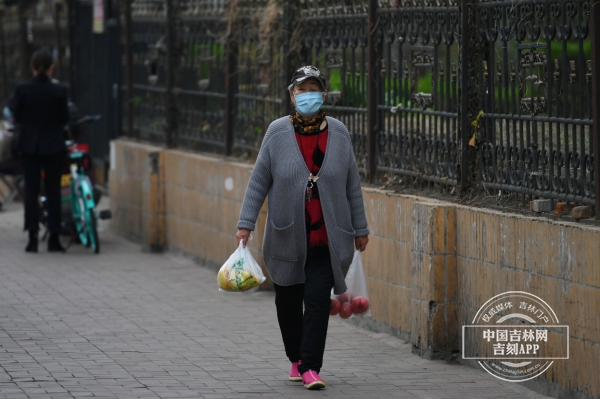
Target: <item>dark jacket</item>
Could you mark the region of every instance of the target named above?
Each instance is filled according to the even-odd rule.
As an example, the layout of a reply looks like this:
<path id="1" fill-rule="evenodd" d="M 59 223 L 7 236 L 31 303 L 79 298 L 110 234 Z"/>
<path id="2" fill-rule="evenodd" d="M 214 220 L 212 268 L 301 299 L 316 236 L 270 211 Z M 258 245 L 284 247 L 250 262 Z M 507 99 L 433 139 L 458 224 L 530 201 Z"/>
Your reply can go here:
<path id="1" fill-rule="evenodd" d="M 9 103 L 9 107 L 20 129 L 18 145 L 18 150 L 24 153 L 36 154 L 52 154 L 66 151 L 65 142 L 65 127 L 69 121 L 68 102 L 68 96 L 66 88 L 59 84 L 54 83 L 48 78 L 44 76 L 34 78 L 17 86 Z"/>

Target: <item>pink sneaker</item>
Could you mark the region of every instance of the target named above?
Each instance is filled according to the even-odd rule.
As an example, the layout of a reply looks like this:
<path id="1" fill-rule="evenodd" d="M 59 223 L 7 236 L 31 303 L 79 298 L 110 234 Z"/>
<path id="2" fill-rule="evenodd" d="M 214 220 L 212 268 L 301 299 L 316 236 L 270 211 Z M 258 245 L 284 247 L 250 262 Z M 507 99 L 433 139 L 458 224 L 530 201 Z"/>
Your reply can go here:
<path id="1" fill-rule="evenodd" d="M 324 381 L 319 377 L 318 373 L 312 370 L 310 370 L 302 374 L 302 378 L 306 389 L 313 390 L 321 389 L 325 387 Z"/>
<path id="2" fill-rule="evenodd" d="M 294 362 L 292 363 L 290 372 L 289 376 L 289 380 L 292 381 L 303 381 L 302 377 L 298 370 L 298 367 L 301 363 L 301 361 L 297 361 L 299 362 Z"/>

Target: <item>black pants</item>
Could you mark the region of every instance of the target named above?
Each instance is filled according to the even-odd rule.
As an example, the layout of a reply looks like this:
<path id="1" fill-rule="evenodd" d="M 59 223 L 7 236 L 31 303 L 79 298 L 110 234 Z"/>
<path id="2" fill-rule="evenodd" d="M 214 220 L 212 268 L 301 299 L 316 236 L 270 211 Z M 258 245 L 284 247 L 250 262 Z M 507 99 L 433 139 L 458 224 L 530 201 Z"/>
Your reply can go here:
<path id="1" fill-rule="evenodd" d="M 302 359 L 302 363 L 299 367 L 299 372 L 303 373 L 309 370 L 319 372 L 322 365 L 329 319 L 330 301 L 330 296 L 334 281 L 333 273 L 329 256 L 309 256 L 305 266 L 306 283 L 289 286 L 274 285 L 276 293 L 276 304 L 278 320 L 283 338 L 286 354 L 292 363 Z"/>
<path id="2" fill-rule="evenodd" d="M 42 155 L 38 154 L 22 154 L 22 160 L 25 182 L 25 229 L 32 231 L 39 231 L 39 207 L 38 198 L 40 193 L 41 175 L 42 168 L 44 171 L 44 176 L 45 194 L 47 199 L 48 213 L 48 228 L 50 232 L 59 233 L 61 229 L 61 178 L 65 157 L 65 153 L 59 153 Z"/>

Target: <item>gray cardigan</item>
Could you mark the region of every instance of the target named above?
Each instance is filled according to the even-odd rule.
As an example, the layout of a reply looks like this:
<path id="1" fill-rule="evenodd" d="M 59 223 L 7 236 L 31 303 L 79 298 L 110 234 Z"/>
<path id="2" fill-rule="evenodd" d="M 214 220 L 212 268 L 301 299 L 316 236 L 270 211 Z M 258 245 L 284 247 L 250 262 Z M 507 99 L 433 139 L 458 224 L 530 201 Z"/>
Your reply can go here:
<path id="1" fill-rule="evenodd" d="M 287 116 L 271 122 L 264 138 L 245 195 L 237 227 L 252 230 L 265 199 L 268 195 L 268 211 L 263 246 L 263 253 L 267 269 L 275 284 L 286 286 L 305 282 L 304 268 L 307 254 L 307 238 L 305 222 L 305 192 L 308 181 L 309 171 L 299 149 L 292 124 Z M 365 212 L 359 175 L 348 130 L 343 123 L 336 119 L 327 116 L 328 130 L 328 139 L 323 163 L 319 173 L 318 187 L 328 238 L 334 277 L 334 291 L 337 295 L 347 290 L 344 279 L 352 260 L 355 249 L 354 239 L 358 236 L 365 236 L 369 234 Z"/>

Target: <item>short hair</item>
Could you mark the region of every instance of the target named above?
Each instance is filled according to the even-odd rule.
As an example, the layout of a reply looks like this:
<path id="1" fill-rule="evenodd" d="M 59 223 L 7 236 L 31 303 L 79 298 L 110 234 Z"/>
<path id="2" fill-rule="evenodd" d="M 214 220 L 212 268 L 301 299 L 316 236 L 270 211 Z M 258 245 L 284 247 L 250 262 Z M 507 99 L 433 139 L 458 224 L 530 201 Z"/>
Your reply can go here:
<path id="1" fill-rule="evenodd" d="M 51 53 L 47 50 L 37 50 L 32 56 L 30 64 L 35 71 L 37 75 L 41 75 L 46 73 L 51 68 L 54 63 L 53 57 Z"/>

